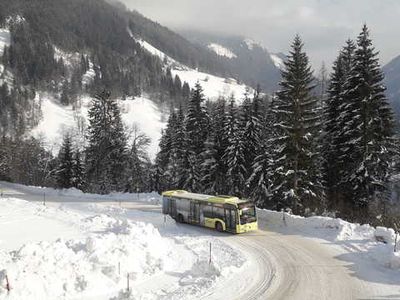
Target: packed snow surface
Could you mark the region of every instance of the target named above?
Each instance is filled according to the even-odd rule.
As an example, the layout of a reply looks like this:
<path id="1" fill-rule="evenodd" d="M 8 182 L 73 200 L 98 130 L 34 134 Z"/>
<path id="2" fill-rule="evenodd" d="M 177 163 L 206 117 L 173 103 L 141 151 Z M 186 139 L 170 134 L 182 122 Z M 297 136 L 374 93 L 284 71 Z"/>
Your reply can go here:
<path id="1" fill-rule="evenodd" d="M 42 118 L 39 124 L 32 131 L 33 136 L 38 137 L 43 137 L 47 148 L 52 150 L 56 154 L 60 146 L 62 140 L 63 134 L 71 132 L 78 135 L 74 138 L 79 142 L 84 142 L 83 129 L 88 125 L 88 112 L 92 99 L 88 96 L 82 96 L 78 102 L 79 106 L 75 107 L 61 105 L 51 94 L 38 93 L 37 98 L 34 100 L 41 103 L 42 114 Z M 121 111 L 122 118 L 129 132 L 135 125 L 142 132 L 146 134 L 152 140 L 148 150 L 149 155 L 152 160 L 158 151 L 158 145 L 162 130 L 166 124 L 162 119 L 162 114 L 154 102 L 143 96 L 144 97 L 130 98 L 123 100 L 117 100 Z"/>
<path id="2" fill-rule="evenodd" d="M 230 59 L 238 57 L 237 56 L 237 55 L 227 48 L 215 43 L 211 43 L 208 47 L 210 50 L 214 51 L 217 55 L 225 57 Z"/>
<path id="3" fill-rule="evenodd" d="M 349 253 L 357 253 L 364 261 L 373 261 L 379 266 L 400 271 L 400 246 L 396 248 L 399 250 L 394 253 L 396 238 L 396 234 L 394 230 L 390 228 L 380 227 L 375 228 L 367 224 L 363 225 L 351 223 L 345 221 L 337 218 L 321 217 L 318 216 L 306 218 L 285 213 L 265 210 L 258 210 L 259 218 L 267 219 L 268 227 L 271 228 L 282 229 L 297 232 L 306 236 L 321 237 L 330 241 L 335 244 L 340 245 Z M 400 272 L 396 272 L 399 280 L 400 285 Z M 398 242 L 400 245 L 400 237 L 398 237 Z"/>

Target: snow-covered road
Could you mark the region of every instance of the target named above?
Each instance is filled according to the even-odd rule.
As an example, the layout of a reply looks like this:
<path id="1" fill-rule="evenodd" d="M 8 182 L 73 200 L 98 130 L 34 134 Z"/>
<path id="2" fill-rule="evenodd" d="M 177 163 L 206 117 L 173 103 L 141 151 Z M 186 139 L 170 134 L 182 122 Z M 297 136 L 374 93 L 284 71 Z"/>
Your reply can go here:
<path id="1" fill-rule="evenodd" d="M 400 299 L 400 277 L 398 273 L 388 271 L 360 258 L 356 254 L 350 255 L 340 245 L 332 243 L 327 239 L 306 234 L 300 234 L 283 226 L 272 226 L 263 218 L 259 218 L 260 230 L 256 232 L 240 235 L 223 234 L 202 228 L 185 225 L 178 225 L 177 231 L 180 236 L 188 236 L 198 238 L 211 237 L 220 241 L 241 252 L 246 263 L 240 268 L 240 272 L 233 272 L 222 278 L 195 295 L 186 294 L 184 289 L 177 293 L 168 287 L 180 272 L 170 272 L 162 275 L 162 280 L 150 282 L 141 286 L 144 291 L 158 289 L 163 290 L 164 296 L 159 299 L 171 298 L 190 299 L 194 298 L 209 299 L 339 299 Z M 159 205 L 152 203 L 125 201 L 119 203 L 114 200 L 104 197 L 97 199 L 80 199 L 70 196 L 46 195 L 47 206 L 58 207 L 68 205 L 72 210 L 85 203 L 89 204 L 94 202 L 109 207 L 114 206 L 126 208 L 126 216 L 131 219 L 151 223 L 160 230 L 161 235 L 171 235 L 175 232 L 163 232 Z M 12 185 L 0 183 L 0 189 L 3 188 L 3 197 L 13 197 L 30 201 L 42 202 L 44 194 Z M 68 232 L 72 237 L 76 233 L 72 231 Z"/>

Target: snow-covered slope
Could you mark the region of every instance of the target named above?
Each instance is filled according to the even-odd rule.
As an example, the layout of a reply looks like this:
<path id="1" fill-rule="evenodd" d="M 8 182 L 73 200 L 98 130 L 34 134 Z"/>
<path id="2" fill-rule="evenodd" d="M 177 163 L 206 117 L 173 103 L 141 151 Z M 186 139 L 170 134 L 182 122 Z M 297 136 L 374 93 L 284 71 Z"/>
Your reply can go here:
<path id="1" fill-rule="evenodd" d="M 11 38 L 9 29 L 4 28 L 0 28 L 0 56 L 3 55 L 4 47 L 10 45 L 10 40 Z"/>
<path id="2" fill-rule="evenodd" d="M 0 28 L 0 56 L 2 56 L 4 51 L 4 47 L 8 47 L 10 45 L 11 37 L 10 32 L 8 28 Z M 0 61 L 0 85 L 1 85 L 5 82 L 10 86 L 12 85 L 13 77 L 11 73 L 6 71 L 6 74 L 2 75 L 5 71 L 3 64 Z"/>
<path id="3" fill-rule="evenodd" d="M 214 43 L 210 43 L 212 44 L 208 45 L 208 48 L 216 53 L 217 55 L 232 59 L 237 57 L 238 56 L 229 49 L 221 45 Z"/>
<path id="4" fill-rule="evenodd" d="M 84 138 L 80 132 L 84 129 L 87 124 L 87 118 L 91 100 L 90 96 L 82 96 L 79 102 L 81 106 L 74 108 L 71 106 L 62 106 L 51 94 L 38 93 L 36 101 L 41 103 L 42 113 L 42 118 L 39 124 L 31 132 L 33 136 L 43 138 L 47 148 L 51 150 L 56 154 L 58 151 L 63 134 L 71 132 L 79 143 L 84 143 Z M 148 150 L 150 158 L 153 159 L 158 151 L 158 143 L 161 136 L 161 132 L 165 125 L 163 121 L 161 112 L 153 101 L 145 97 L 129 98 L 125 100 L 118 100 L 123 120 L 129 132 L 135 125 L 152 140 Z"/>
<path id="5" fill-rule="evenodd" d="M 166 61 L 171 70 L 171 74 L 179 76 L 182 82 L 187 82 L 192 89 L 198 81 L 202 85 L 206 99 L 215 100 L 220 96 L 229 97 L 233 94 L 239 102 L 245 93 L 248 87 L 246 85 L 238 83 L 234 78 L 224 78 L 198 71 L 181 64 L 147 42 L 140 39 L 136 39 L 142 46 L 145 49 L 152 54 L 158 56 L 164 61 Z"/>
<path id="6" fill-rule="evenodd" d="M 272 60 L 277 68 L 282 70 L 284 67 L 284 63 L 283 59 L 278 56 L 279 55 L 274 54 L 270 54 L 270 56 Z"/>

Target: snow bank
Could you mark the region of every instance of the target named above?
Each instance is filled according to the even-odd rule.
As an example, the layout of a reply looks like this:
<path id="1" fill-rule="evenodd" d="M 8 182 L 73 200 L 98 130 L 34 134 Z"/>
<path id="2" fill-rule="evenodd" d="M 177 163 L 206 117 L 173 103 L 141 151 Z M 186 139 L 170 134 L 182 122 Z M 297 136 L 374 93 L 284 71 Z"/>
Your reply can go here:
<path id="1" fill-rule="evenodd" d="M 45 194 L 47 198 L 52 196 L 61 197 L 67 197 L 72 198 L 99 201 L 120 201 L 147 202 L 153 204 L 161 204 L 161 197 L 158 193 L 154 192 L 150 193 L 142 193 L 138 194 L 114 192 L 106 195 L 93 194 L 89 193 L 85 193 L 75 188 L 65 189 L 57 189 L 45 187 L 27 186 L 19 184 L 15 184 L 6 182 L 0 182 L 0 191 L 1 187 L 13 189 L 14 188 L 27 193 L 42 196 Z M 18 195 L 14 196 L 18 198 Z"/>
<path id="2" fill-rule="evenodd" d="M 341 245 L 349 252 L 357 252 L 364 255 L 366 259 L 371 259 L 375 261 L 380 265 L 394 269 L 400 269 L 400 252 L 394 253 L 394 247 L 396 236 L 395 231 L 389 228 L 379 227 L 375 228 L 367 224 L 363 225 L 350 223 L 338 218 L 321 217 L 317 216 L 307 218 L 293 215 L 286 213 L 259 209 L 258 214 L 260 222 L 265 222 L 268 227 L 277 230 L 290 230 L 306 236 L 317 237 L 322 238 Z"/>
<path id="3" fill-rule="evenodd" d="M 209 288 L 221 280 L 229 280 L 230 276 L 240 271 L 246 261 L 238 250 L 232 248 L 217 238 L 208 236 L 198 232 L 191 227 L 177 225 L 170 217 L 165 221 L 159 212 L 124 209 L 101 200 L 117 199 L 130 200 L 137 195 L 119 194 L 103 196 L 90 194 L 86 195 L 75 189 L 61 191 L 45 188 L 29 187 L 1 182 L 0 187 L 6 195 L 0 202 L 0 299 L 31 299 L 35 300 L 70 299 L 194 299 L 206 293 Z M 30 202 L 11 197 L 23 197 L 34 200 L 41 199 L 42 193 L 46 193 L 46 199 L 59 200 L 46 206 L 39 202 Z M 159 198 L 157 194 L 141 194 L 138 200 L 158 203 Z M 6 292 L 5 274 L 10 279 L 11 293 Z M 129 273 L 130 293 L 126 292 L 127 277 Z M 210 265 L 209 247 L 212 243 L 212 261 Z M 60 194 L 66 195 L 65 204 Z M 78 201 L 82 197 L 91 201 Z"/>
<path id="4" fill-rule="evenodd" d="M 92 297 L 96 295 L 106 295 L 112 292 L 116 293 L 126 280 L 126 274 L 129 273 L 132 282 L 151 276 L 163 269 L 164 261 L 169 250 L 168 245 L 165 240 L 152 225 L 142 223 L 122 222 L 115 219 L 111 221 L 105 216 L 106 225 L 101 233 L 91 235 L 83 240 L 66 240 L 60 239 L 54 242 L 45 242 L 26 244 L 16 251 L 6 254 L 2 252 L 2 268 L 7 271 L 13 291 L 6 299 L 46 299 L 73 298 L 77 297 L 81 298 Z M 0 290 L 0 300 L 7 292 L 2 284 Z"/>

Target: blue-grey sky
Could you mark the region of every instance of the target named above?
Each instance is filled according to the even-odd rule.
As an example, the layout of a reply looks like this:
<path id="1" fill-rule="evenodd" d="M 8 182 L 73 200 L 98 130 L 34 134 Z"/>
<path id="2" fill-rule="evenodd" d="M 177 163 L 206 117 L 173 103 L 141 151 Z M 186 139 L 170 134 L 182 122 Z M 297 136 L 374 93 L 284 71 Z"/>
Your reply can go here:
<path id="1" fill-rule="evenodd" d="M 316 70 L 324 60 L 328 66 L 335 58 L 338 50 L 347 38 L 355 38 L 359 32 L 363 23 L 368 23 L 376 48 L 380 51 L 381 63 L 383 64 L 400 54 L 400 42 L 399 38 L 400 20 L 400 0 L 121 0 L 131 9 L 135 9 L 150 18 L 172 29 L 190 29 L 211 32 L 247 36 L 259 42 L 273 52 L 287 52 L 290 43 L 297 32 L 302 36 L 308 53 Z"/>

